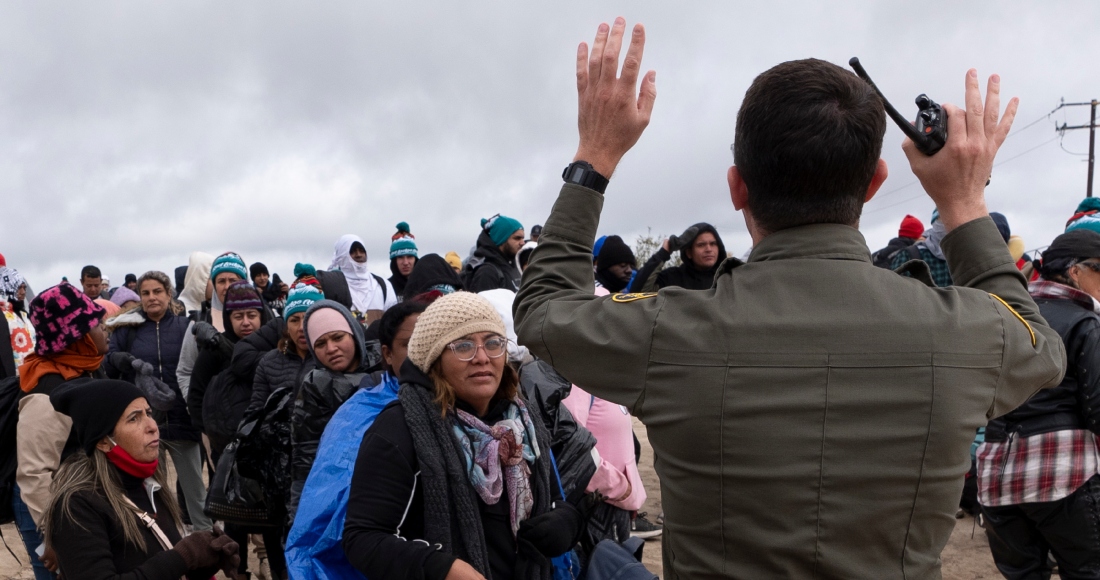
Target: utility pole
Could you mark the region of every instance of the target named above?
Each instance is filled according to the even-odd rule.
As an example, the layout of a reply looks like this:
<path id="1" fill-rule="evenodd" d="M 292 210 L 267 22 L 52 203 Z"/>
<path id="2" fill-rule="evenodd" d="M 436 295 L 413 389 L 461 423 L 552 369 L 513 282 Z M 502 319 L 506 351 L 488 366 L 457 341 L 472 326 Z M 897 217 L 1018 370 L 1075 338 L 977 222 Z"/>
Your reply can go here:
<path id="1" fill-rule="evenodd" d="M 1092 197 L 1094 179 L 1095 151 L 1096 113 L 1098 101 L 1094 98 L 1091 102 L 1069 103 L 1064 103 L 1060 106 L 1091 106 L 1091 119 L 1089 125 L 1068 126 L 1064 124 L 1060 127 L 1056 126 L 1056 130 L 1063 133 L 1068 130 L 1082 129 L 1087 128 L 1090 130 L 1090 142 L 1088 159 L 1087 197 Z"/>

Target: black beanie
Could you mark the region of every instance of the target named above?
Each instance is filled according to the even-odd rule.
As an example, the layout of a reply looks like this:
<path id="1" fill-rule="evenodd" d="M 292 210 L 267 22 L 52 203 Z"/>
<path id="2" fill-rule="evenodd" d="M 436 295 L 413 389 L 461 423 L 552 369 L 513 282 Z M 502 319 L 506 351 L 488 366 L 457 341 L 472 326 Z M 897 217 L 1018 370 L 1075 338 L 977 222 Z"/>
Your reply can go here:
<path id="1" fill-rule="evenodd" d="M 636 267 L 636 259 L 630 247 L 624 242 L 620 236 L 612 235 L 606 238 L 597 258 L 597 269 L 604 270 L 615 265 L 626 263 Z"/>
<path id="2" fill-rule="evenodd" d="M 125 381 L 108 379 L 77 379 L 65 383 L 50 393 L 50 401 L 56 411 L 72 418 L 72 433 L 81 447 L 90 456 L 100 440 L 113 432 L 118 421 L 131 403 L 144 395 L 135 385 Z"/>
<path id="3" fill-rule="evenodd" d="M 1081 260 L 1093 258 L 1100 258 L 1100 234 L 1084 228 L 1079 228 L 1062 234 L 1056 237 L 1048 248 L 1042 252 L 1043 263 L 1049 263 L 1058 260 Z"/>
<path id="4" fill-rule="evenodd" d="M 135 283 L 137 282 L 137 278 L 135 274 L 131 273 L 129 273 L 125 275 L 124 284 Z"/>
<path id="5" fill-rule="evenodd" d="M 263 263 L 257 262 L 252 264 L 249 268 L 251 278 L 254 279 L 259 275 L 263 274 L 265 275 L 269 275 L 268 268 Z"/>

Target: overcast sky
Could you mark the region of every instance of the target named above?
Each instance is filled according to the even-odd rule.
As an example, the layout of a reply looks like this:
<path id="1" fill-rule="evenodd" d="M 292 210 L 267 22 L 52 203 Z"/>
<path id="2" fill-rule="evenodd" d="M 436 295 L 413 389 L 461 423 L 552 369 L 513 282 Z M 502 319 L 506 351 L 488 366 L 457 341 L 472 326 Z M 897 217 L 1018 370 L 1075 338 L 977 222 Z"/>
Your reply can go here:
<path id="1" fill-rule="evenodd" d="M 814 56 L 843 65 L 855 54 L 902 113 L 914 115 L 913 97 L 924 91 L 939 102 L 961 103 L 965 70 L 1002 74 L 1003 92 L 1022 97 L 1016 128 L 1039 121 L 1006 141 L 988 191 L 989 207 L 1005 214 L 1030 248 L 1048 244 L 1084 196 L 1087 165 L 1079 154 L 1088 150 L 1088 131 L 1071 131 L 1059 142 L 1054 123 L 1088 124 L 1088 107 L 1065 108 L 1045 119 L 1063 96 L 1067 102 L 1100 98 L 1100 3 L 1091 0 L 1065 3 L 1008 1 L 956 3 L 840 2 L 672 2 L 436 3 L 430 6 L 399 2 L 158 2 L 4 3 L 0 9 L 0 252 L 40 290 L 67 276 L 75 282 L 84 263 L 98 264 L 117 286 L 124 274 L 184 265 L 190 252 L 234 250 L 289 279 L 296 260 L 327 268 L 335 241 L 344 232 L 363 236 L 375 271 L 388 272 L 388 244 L 397 221 L 409 221 L 422 253 L 467 252 L 477 236 L 480 218 L 501 212 L 529 226 L 544 222 L 560 186 L 560 171 L 571 159 L 577 143 L 574 61 L 577 42 L 591 40 L 598 24 L 618 16 L 646 24 L 648 40 L 642 68 L 657 70 L 658 96 L 650 127 L 622 162 L 608 190 L 600 233 L 621 235 L 630 242 L 647 230 L 670 235 L 701 219 L 716 224 L 735 256 L 750 246 L 742 218 L 732 209 L 725 180 L 737 109 L 754 76 L 781 61 Z M 901 133 L 891 124 L 883 151 L 891 176 L 865 211 L 861 227 L 873 250 L 886 244 L 907 212 L 927 222 L 933 207 L 917 184 L 900 149 Z"/>

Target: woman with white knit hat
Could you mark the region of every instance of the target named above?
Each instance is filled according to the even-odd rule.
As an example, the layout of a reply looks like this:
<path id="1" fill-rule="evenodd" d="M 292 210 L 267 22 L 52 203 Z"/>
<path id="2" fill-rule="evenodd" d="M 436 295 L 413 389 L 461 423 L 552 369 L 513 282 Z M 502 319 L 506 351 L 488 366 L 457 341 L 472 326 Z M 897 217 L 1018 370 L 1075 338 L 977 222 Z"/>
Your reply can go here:
<path id="1" fill-rule="evenodd" d="M 573 548 L 585 523 L 577 509 L 559 497 L 549 451 L 550 434 L 540 420 L 532 420 L 518 391 L 518 377 L 508 364 L 504 323 L 491 304 L 477 294 L 458 292 L 438 299 L 419 317 L 408 346 L 408 358 L 401 370 L 402 385 L 396 401 L 380 413 L 361 444 L 351 485 L 344 531 L 344 548 L 350 562 L 368 578 L 483 578 L 550 579 L 553 569 L 549 559 Z"/>

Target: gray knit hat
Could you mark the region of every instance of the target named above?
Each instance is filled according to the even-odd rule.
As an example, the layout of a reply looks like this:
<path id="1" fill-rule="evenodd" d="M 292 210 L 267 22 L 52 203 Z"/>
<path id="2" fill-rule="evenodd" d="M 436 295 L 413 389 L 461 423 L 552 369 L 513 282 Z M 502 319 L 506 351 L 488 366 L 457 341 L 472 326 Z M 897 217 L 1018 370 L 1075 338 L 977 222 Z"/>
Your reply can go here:
<path id="1" fill-rule="evenodd" d="M 422 371 L 427 373 L 449 343 L 468 335 L 481 332 L 493 332 L 506 337 L 505 326 L 500 316 L 490 302 L 477 294 L 460 291 L 441 297 L 434 302 L 419 316 L 408 345 L 408 358 Z"/>

